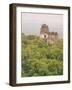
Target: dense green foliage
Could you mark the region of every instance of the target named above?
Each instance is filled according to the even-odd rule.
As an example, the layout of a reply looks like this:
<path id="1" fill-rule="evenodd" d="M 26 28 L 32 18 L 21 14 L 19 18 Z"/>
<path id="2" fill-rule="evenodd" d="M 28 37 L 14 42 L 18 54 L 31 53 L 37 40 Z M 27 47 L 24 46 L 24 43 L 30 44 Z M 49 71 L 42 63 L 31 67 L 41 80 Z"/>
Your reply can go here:
<path id="1" fill-rule="evenodd" d="M 22 51 L 22 57 L 21 55 L 22 59 L 22 74 L 21 72 L 22 77 L 37 76 L 43 76 L 58 75 L 62 75 L 63 73 L 63 43 L 62 39 L 57 39 L 59 40 L 54 43 L 55 44 L 50 45 L 52 44 L 47 44 L 44 40 L 39 38 L 39 37 L 32 35 L 24 36 L 26 35 L 22 34 L 22 48 L 21 53 Z"/>

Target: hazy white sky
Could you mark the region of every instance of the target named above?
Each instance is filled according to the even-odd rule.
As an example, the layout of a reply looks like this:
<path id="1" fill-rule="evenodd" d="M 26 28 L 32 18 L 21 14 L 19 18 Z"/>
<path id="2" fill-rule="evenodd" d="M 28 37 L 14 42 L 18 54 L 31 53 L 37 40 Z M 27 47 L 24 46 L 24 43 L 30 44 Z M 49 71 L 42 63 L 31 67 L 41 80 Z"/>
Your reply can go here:
<path id="1" fill-rule="evenodd" d="M 35 13 L 22 13 L 22 31 L 23 33 L 28 34 L 39 35 L 40 33 L 40 29 L 42 24 L 47 24 L 49 28 L 49 31 L 52 32 L 58 32 L 59 36 L 62 37 L 63 35 L 63 15 L 53 14 L 41 14 L 37 13 L 39 14 Z"/>

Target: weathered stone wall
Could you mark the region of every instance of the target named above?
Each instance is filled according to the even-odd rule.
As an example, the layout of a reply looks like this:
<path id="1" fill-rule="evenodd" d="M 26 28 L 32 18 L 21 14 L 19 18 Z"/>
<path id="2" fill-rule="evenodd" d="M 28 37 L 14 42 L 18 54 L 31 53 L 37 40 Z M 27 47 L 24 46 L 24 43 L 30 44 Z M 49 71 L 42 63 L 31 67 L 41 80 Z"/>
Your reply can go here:
<path id="1" fill-rule="evenodd" d="M 49 43 L 54 43 L 58 38 L 58 33 L 56 32 L 49 32 L 49 30 L 48 25 L 44 24 L 41 26 L 40 34 L 40 38 L 46 39 L 44 40 L 47 41 Z"/>

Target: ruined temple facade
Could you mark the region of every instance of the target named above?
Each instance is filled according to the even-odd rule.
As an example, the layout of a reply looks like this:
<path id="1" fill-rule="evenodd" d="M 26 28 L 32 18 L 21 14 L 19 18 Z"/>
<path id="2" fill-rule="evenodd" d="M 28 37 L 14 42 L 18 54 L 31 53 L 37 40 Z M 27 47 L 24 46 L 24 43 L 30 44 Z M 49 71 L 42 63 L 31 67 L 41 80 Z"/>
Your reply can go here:
<path id="1" fill-rule="evenodd" d="M 40 38 L 44 39 L 47 43 L 49 43 L 53 44 L 58 38 L 58 33 L 56 32 L 49 32 L 49 28 L 48 25 L 44 24 L 41 26 L 40 33 Z"/>

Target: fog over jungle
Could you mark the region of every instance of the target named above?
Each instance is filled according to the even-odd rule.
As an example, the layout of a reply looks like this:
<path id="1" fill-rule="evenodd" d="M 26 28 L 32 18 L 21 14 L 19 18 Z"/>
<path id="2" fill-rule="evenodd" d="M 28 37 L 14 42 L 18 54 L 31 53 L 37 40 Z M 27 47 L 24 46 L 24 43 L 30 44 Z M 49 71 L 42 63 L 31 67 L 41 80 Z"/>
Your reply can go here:
<path id="1" fill-rule="evenodd" d="M 32 13 L 22 13 L 22 18 L 21 23 L 22 21 L 21 25 L 22 23 L 22 32 L 26 34 L 27 35 L 31 34 L 32 35 L 39 35 L 40 33 L 40 29 L 42 24 L 44 24 L 48 25 L 49 29 L 49 32 L 57 32 L 60 38 L 61 37 L 62 39 L 63 35 L 63 15 L 59 14 L 46 14 Z"/>

